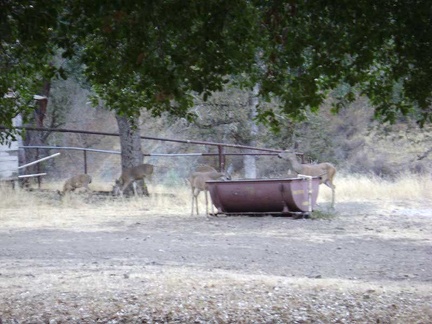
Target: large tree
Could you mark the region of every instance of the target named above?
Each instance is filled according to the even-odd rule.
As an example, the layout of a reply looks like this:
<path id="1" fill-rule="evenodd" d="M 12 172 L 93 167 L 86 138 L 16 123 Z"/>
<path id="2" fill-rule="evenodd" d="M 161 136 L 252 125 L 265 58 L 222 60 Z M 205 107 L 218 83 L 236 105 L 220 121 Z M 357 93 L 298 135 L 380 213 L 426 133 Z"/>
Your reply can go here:
<path id="1" fill-rule="evenodd" d="M 304 116 L 305 109 L 317 109 L 330 91 L 344 85 L 335 108 L 354 99 L 357 94 L 369 96 L 374 106 L 377 117 L 392 121 L 400 114 L 414 113 L 420 123 L 431 122 L 432 64 L 432 2 L 417 0 L 299 1 L 210 0 L 204 1 L 161 0 L 99 1 L 55 1 L 30 0 L 18 2 L 0 2 L 2 34 L 0 54 L 2 69 L 7 68 L 8 77 L 0 76 L 0 89 L 3 94 L 9 88 L 26 87 L 24 80 L 44 80 L 41 76 L 52 48 L 59 47 L 64 50 L 64 57 L 72 57 L 78 53 L 86 68 L 86 75 L 96 92 L 117 114 L 130 117 L 138 116 L 140 109 L 149 109 L 155 116 L 166 111 L 178 116 L 192 117 L 188 110 L 192 102 L 192 94 L 197 93 L 206 97 L 216 90 L 221 90 L 228 76 L 238 76 L 239 84 L 252 88 L 256 83 L 261 85 L 259 98 L 267 100 L 275 96 L 279 98 L 283 112 L 291 118 Z M 20 108 L 2 101 L 1 123 L 10 125 L 8 119 Z M 257 120 L 274 124 L 278 121 L 274 111 L 257 109 Z M 255 61 L 258 54 L 265 69 L 261 69 Z M 12 62 L 17 69 L 10 69 Z"/>

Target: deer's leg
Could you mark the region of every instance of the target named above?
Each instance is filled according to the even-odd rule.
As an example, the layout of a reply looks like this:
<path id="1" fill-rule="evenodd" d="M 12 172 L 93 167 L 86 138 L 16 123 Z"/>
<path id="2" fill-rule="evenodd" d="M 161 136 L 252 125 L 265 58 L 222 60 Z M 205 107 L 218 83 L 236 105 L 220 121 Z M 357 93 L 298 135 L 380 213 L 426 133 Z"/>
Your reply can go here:
<path id="1" fill-rule="evenodd" d="M 206 216 L 207 216 L 209 215 L 208 210 L 208 197 L 207 190 L 204 190 L 205 197 L 206 211 Z"/>
<path id="2" fill-rule="evenodd" d="M 149 196 L 149 193 L 147 185 L 145 179 L 148 177 L 143 177 L 142 182 L 142 194 L 145 196 Z"/>
<path id="3" fill-rule="evenodd" d="M 194 202 L 194 189 L 192 186 L 192 194 L 191 198 L 192 196 L 191 207 L 192 205 L 191 210 L 191 216 L 193 216 Z"/>
<path id="4" fill-rule="evenodd" d="M 332 190 L 332 199 L 331 208 L 334 208 L 335 202 L 335 189 L 333 185 Z"/>
<path id="5" fill-rule="evenodd" d="M 126 188 L 130 185 L 133 180 L 129 180 L 129 181 L 123 183 L 123 185 L 120 190 L 121 195 L 123 198 L 123 193 Z"/>
<path id="6" fill-rule="evenodd" d="M 135 182 L 134 180 L 132 184 L 135 197 L 137 196 L 137 186 L 136 181 Z"/>
<path id="7" fill-rule="evenodd" d="M 199 188 L 195 196 L 195 202 L 196 210 L 196 214 L 199 215 L 199 211 L 198 200 L 198 196 L 200 192 L 200 190 Z"/>
<path id="8" fill-rule="evenodd" d="M 122 197 L 123 195 L 122 196 L 121 186 L 119 185 L 115 185 L 113 188 L 113 194 L 114 196 L 118 196 Z"/>
<path id="9" fill-rule="evenodd" d="M 191 216 L 193 215 L 194 205 L 195 203 L 196 213 L 198 215 L 199 215 L 198 204 L 198 198 L 197 198 L 200 192 L 201 191 L 197 188 L 192 188 L 192 205 Z"/>
<path id="10" fill-rule="evenodd" d="M 324 182 L 325 185 L 332 189 L 333 189 L 333 185 L 329 179 L 326 179 Z"/>
<path id="11" fill-rule="evenodd" d="M 118 193 L 119 191 L 120 197 L 124 198 L 123 197 L 123 193 L 124 189 L 128 186 L 127 185 L 126 183 L 122 183 L 124 184 L 122 185 L 119 184 L 118 189 Z"/>
<path id="12" fill-rule="evenodd" d="M 214 209 L 214 205 L 210 197 L 210 203 L 213 216 L 214 215 L 215 215 Z"/>

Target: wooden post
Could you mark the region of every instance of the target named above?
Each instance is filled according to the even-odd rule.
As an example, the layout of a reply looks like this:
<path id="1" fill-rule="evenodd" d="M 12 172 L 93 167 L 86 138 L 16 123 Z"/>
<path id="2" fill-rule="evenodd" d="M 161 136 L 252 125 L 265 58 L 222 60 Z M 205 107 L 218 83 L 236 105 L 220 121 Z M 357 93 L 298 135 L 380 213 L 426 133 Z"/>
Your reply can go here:
<path id="1" fill-rule="evenodd" d="M 225 168 L 225 156 L 223 152 L 223 147 L 222 145 L 218 145 L 218 149 L 219 163 L 219 172 L 224 172 Z"/>
<path id="2" fill-rule="evenodd" d="M 42 188 L 41 187 L 41 177 L 37 177 L 38 189 Z M 37 173 L 41 173 L 40 169 L 40 165 L 38 162 L 36 166 L 37 172 Z M 36 160 L 39 160 L 39 150 L 37 147 L 36 152 Z"/>
<path id="3" fill-rule="evenodd" d="M 87 150 L 83 150 L 84 156 L 84 173 L 87 174 Z"/>

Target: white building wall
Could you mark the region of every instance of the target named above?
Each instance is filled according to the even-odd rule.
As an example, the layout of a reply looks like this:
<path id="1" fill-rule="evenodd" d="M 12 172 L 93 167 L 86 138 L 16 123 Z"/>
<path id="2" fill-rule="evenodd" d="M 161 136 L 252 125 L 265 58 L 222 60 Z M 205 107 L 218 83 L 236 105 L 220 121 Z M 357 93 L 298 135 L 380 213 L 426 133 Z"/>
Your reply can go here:
<path id="1" fill-rule="evenodd" d="M 0 144 L 0 179 L 16 178 L 18 175 L 19 157 L 18 159 L 19 149 L 19 145 L 22 145 L 22 140 L 20 136 L 16 136 L 17 141 L 12 141 L 10 145 L 6 145 Z M 14 126 L 22 126 L 22 120 L 20 115 L 16 116 L 13 121 Z"/>
<path id="2" fill-rule="evenodd" d="M 14 141 L 9 145 L 0 145 L 0 179 L 10 178 L 19 176 L 18 175 L 18 142 Z"/>

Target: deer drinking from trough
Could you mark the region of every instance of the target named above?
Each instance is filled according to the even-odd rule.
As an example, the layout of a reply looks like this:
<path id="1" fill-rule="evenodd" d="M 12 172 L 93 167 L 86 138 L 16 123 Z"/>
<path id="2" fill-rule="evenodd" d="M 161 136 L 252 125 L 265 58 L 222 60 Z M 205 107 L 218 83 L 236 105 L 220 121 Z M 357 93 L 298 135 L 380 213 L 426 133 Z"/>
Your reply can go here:
<path id="1" fill-rule="evenodd" d="M 129 168 L 123 170 L 119 179 L 117 180 L 115 185 L 113 189 L 113 194 L 116 196 L 122 196 L 125 189 L 133 182 L 133 186 L 135 197 L 137 194 L 135 181 L 144 179 L 146 177 L 151 179 L 154 170 L 154 166 L 150 164 L 142 164 L 140 165 Z"/>
<path id="2" fill-rule="evenodd" d="M 295 153 L 290 151 L 285 151 L 278 154 L 278 157 L 283 159 L 287 161 L 290 169 L 294 171 L 296 174 L 312 176 L 321 177 L 320 184 L 324 184 L 328 186 L 332 191 L 332 199 L 331 206 L 333 209 L 335 202 L 335 185 L 333 184 L 333 180 L 336 173 L 336 169 L 331 163 L 325 162 L 317 164 L 302 164 L 298 161 Z"/>
<path id="3" fill-rule="evenodd" d="M 227 180 L 231 179 L 230 175 L 227 173 L 218 172 L 209 166 L 208 168 L 202 167 L 197 168 L 198 172 L 193 172 L 190 177 L 189 180 L 191 186 L 192 192 L 192 204 L 191 215 L 193 215 L 194 207 L 194 203 L 196 208 L 196 214 L 199 215 L 198 206 L 198 196 L 201 191 L 204 191 L 205 196 L 206 212 L 206 216 L 208 216 L 208 190 L 207 186 L 206 181 L 211 180 L 215 180 L 222 179 Z M 212 213 L 213 211 L 213 203 L 212 206 Z"/>
<path id="4" fill-rule="evenodd" d="M 76 189 L 84 187 L 87 190 L 91 190 L 88 186 L 92 181 L 92 177 L 87 174 L 81 174 L 74 176 L 65 181 L 62 191 L 58 191 L 58 193 L 63 197 L 66 193 L 74 191 Z"/>

